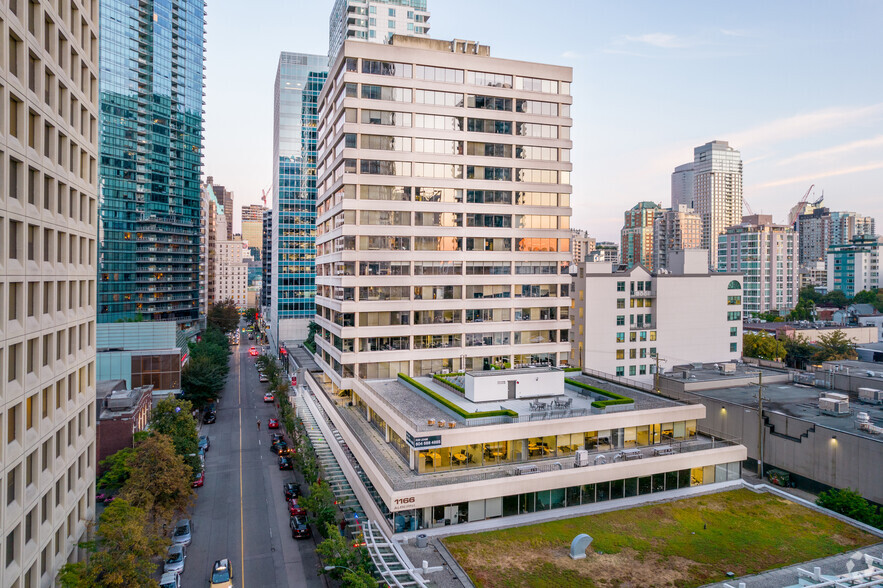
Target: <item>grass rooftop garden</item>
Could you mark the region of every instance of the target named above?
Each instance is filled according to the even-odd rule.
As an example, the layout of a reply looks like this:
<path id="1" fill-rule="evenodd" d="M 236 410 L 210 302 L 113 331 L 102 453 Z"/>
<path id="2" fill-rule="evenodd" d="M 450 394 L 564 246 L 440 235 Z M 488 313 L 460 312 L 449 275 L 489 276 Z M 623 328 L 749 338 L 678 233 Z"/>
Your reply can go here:
<path id="1" fill-rule="evenodd" d="M 476 412 L 467 412 L 459 406 L 403 373 L 399 373 L 397 378 L 446 407 L 465 419 L 475 418 L 505 416 L 517 418 L 519 416 L 517 412 L 508 409 Z"/>
<path id="2" fill-rule="evenodd" d="M 478 587 L 545 587 L 576 586 L 597 588 L 623 586 L 664 587 L 695 587 L 728 579 L 725 573 L 733 572 L 737 577 L 833 555 L 878 543 L 880 539 L 845 523 L 771 494 L 758 494 L 744 489 L 509 529 L 444 538 L 445 545 Z M 573 560 L 568 556 L 571 540 L 582 532 L 594 538 L 585 559 Z"/>
<path id="3" fill-rule="evenodd" d="M 609 399 L 608 400 L 598 401 L 594 401 L 590 404 L 596 408 L 603 408 L 614 405 L 633 404 L 634 399 L 612 392 L 575 380 L 569 378 L 565 378 L 565 383 L 572 386 L 596 393 Z"/>

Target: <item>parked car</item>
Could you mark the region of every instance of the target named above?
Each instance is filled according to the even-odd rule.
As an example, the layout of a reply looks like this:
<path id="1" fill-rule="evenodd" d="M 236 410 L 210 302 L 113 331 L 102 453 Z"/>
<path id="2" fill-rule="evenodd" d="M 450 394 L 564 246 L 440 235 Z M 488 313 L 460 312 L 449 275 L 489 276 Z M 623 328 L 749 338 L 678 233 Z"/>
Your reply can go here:
<path id="1" fill-rule="evenodd" d="M 179 575 L 173 572 L 163 573 L 159 583 L 160 588 L 181 588 L 180 579 Z"/>
<path id="2" fill-rule="evenodd" d="M 285 451 L 287 451 L 288 447 L 287 443 L 283 439 L 278 441 L 274 441 L 271 445 L 271 449 L 274 453 L 279 454 Z"/>
<path id="3" fill-rule="evenodd" d="M 181 545 L 189 545 L 192 540 L 191 523 L 189 519 L 180 519 L 177 523 L 173 532 L 173 543 Z"/>
<path id="4" fill-rule="evenodd" d="M 286 501 L 299 497 L 301 493 L 299 484 L 293 482 L 283 483 L 283 488 L 284 496 Z"/>
<path id="5" fill-rule="evenodd" d="M 261 372 L 259 372 L 259 382 L 265 383 L 263 382 L 269 382 L 269 378 L 268 377 L 265 373 Z"/>
<path id="6" fill-rule="evenodd" d="M 222 559 L 215 562 L 212 568 L 210 583 L 211 588 L 233 588 L 233 580 L 234 576 L 231 562 L 227 559 Z"/>
<path id="7" fill-rule="evenodd" d="M 212 424 L 216 422 L 216 413 L 213 411 L 206 411 L 203 416 L 203 424 Z"/>
<path id="8" fill-rule="evenodd" d="M 280 433 L 276 432 L 278 433 L 270 433 L 271 443 L 274 443 L 278 441 L 283 441 L 284 443 L 285 439 L 284 434 Z"/>
<path id="9" fill-rule="evenodd" d="M 197 487 L 203 487 L 205 479 L 205 475 L 204 471 L 201 471 L 194 475 L 194 479 L 192 483 L 192 487 L 196 488 Z"/>
<path id="10" fill-rule="evenodd" d="M 279 427 L 279 420 L 276 418 L 269 418 L 268 421 L 268 429 L 278 429 Z"/>
<path id="11" fill-rule="evenodd" d="M 251 356 L 257 356 L 258 354 L 257 348 L 253 346 L 251 346 L 249 352 Z"/>
<path id="12" fill-rule="evenodd" d="M 292 537 L 296 539 L 303 538 L 309 538 L 311 535 L 311 530 L 307 521 L 307 517 L 303 515 L 299 515 L 295 516 L 291 516 L 289 521 Z"/>
<path id="13" fill-rule="evenodd" d="M 210 439 L 208 435 L 203 435 L 199 437 L 198 443 L 198 447 L 202 449 L 207 452 L 210 448 Z"/>
<path id="14" fill-rule="evenodd" d="M 273 394 L 274 393 L 268 392 L 264 394 L 263 399 L 265 403 L 270 403 L 274 402 L 275 398 Z"/>
<path id="15" fill-rule="evenodd" d="M 306 516 L 307 513 L 305 509 L 299 505 L 295 498 L 293 498 L 288 501 L 288 505 L 290 517 L 297 516 Z"/>
<path id="16" fill-rule="evenodd" d="M 293 462 L 289 457 L 283 456 L 279 458 L 279 470 L 293 470 Z"/>
<path id="17" fill-rule="evenodd" d="M 168 548 L 163 570 L 165 572 L 172 572 L 178 574 L 183 574 L 186 557 L 186 549 L 184 545 L 174 544 Z"/>

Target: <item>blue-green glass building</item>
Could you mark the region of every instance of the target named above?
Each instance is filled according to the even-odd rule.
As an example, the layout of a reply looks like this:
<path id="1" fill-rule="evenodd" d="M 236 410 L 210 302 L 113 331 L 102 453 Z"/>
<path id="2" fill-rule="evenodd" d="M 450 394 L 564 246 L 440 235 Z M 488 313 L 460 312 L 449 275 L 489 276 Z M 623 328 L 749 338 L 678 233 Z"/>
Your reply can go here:
<path id="1" fill-rule="evenodd" d="M 114 322 L 142 315 L 145 320 L 177 322 L 182 329 L 193 326 L 199 317 L 200 180 L 203 145 L 203 70 L 205 7 L 204 0 L 102 0 L 100 7 L 100 133 L 100 203 L 98 322 Z"/>
<path id="2" fill-rule="evenodd" d="M 280 56 L 275 83 L 274 106 L 274 132 L 273 155 L 274 159 L 272 239 L 271 300 L 267 315 L 271 326 L 271 336 L 275 345 L 288 340 L 305 338 L 308 324 L 315 314 L 315 271 L 317 128 L 318 123 L 317 100 L 327 76 L 327 56 L 283 52 Z"/>

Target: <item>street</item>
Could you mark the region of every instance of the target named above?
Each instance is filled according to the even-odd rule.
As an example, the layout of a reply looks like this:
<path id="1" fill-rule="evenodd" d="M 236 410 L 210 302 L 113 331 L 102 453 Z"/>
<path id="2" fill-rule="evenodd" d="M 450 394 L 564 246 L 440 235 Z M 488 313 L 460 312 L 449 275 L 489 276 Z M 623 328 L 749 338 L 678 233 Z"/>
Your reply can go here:
<path id="1" fill-rule="evenodd" d="M 198 496 L 192 516 L 193 542 L 188 548 L 185 571 L 181 577 L 183 588 L 206 585 L 214 561 L 227 557 L 232 561 L 236 587 L 324 587 L 323 579 L 317 575 L 318 563 L 313 539 L 294 540 L 290 535 L 287 510 L 282 492 L 283 482 L 295 481 L 293 471 L 279 471 L 276 456 L 269 449 L 268 419 L 276 414 L 274 403 L 263 403 L 264 384 L 259 383 L 254 357 L 249 356 L 249 347 L 255 343 L 242 334 L 240 346 L 232 346 L 231 367 L 224 393 L 218 403 L 216 424 L 202 425 L 200 434 L 210 436 L 211 446 L 206 455 L 204 486 L 196 489 Z M 261 420 L 261 429 L 257 430 L 256 419 Z"/>

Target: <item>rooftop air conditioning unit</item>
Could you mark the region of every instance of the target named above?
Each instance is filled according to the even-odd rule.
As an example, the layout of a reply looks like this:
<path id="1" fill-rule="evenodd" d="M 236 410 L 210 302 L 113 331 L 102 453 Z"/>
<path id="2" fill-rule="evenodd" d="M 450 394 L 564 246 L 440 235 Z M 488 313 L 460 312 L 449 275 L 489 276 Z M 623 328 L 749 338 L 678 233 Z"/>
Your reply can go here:
<path id="1" fill-rule="evenodd" d="M 736 370 L 736 365 L 733 363 L 725 363 L 720 365 L 720 372 L 723 374 L 735 374 Z"/>
<path id="2" fill-rule="evenodd" d="M 590 465 L 589 452 L 584 449 L 580 449 L 575 452 L 575 460 L 574 467 L 584 467 Z"/>
<path id="3" fill-rule="evenodd" d="M 859 401 L 864 403 L 873 404 L 883 404 L 883 391 L 876 389 L 863 387 L 858 389 Z"/>
<path id="4" fill-rule="evenodd" d="M 822 414 L 833 416 L 848 416 L 850 413 L 848 395 L 837 393 L 823 393 L 819 400 L 819 409 Z"/>

